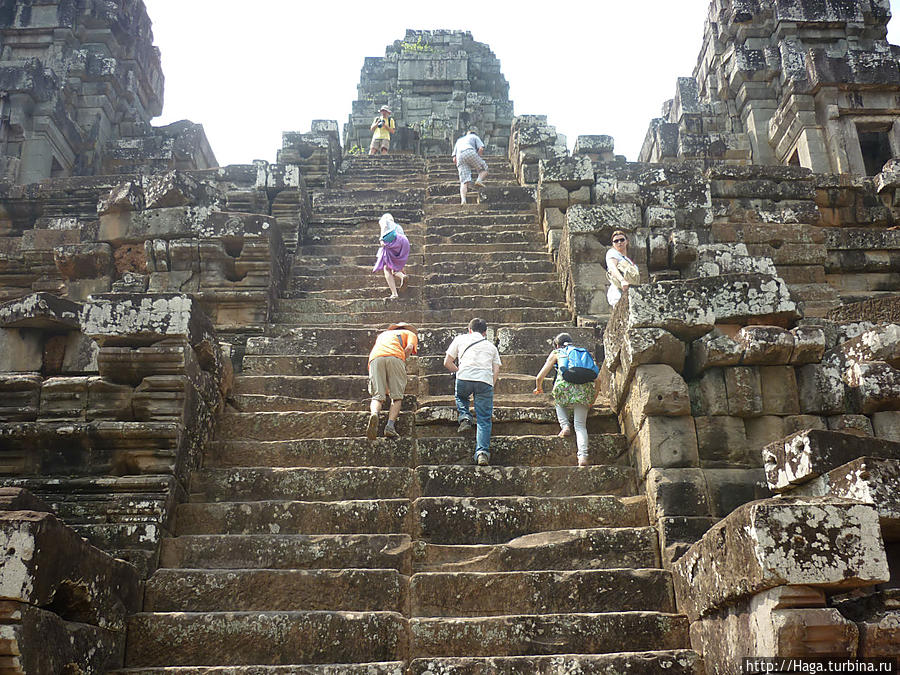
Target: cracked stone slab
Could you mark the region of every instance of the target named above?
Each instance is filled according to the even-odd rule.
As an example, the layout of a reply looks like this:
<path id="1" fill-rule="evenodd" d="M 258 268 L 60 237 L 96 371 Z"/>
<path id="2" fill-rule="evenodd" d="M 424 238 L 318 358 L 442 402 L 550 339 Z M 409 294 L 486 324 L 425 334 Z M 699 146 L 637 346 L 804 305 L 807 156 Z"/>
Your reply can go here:
<path id="1" fill-rule="evenodd" d="M 890 577 L 877 511 L 871 506 L 833 498 L 802 497 L 788 498 L 781 497 L 753 502 L 741 506 L 713 527 L 673 565 L 673 578 L 678 606 L 692 622 L 719 609 L 766 590 L 785 585 L 804 585 L 826 589 L 849 589 L 876 585 L 887 581 Z"/>
<path id="2" fill-rule="evenodd" d="M 807 429 L 765 446 L 762 451 L 768 486 L 775 492 L 783 492 L 814 479 L 862 456 L 896 460 L 900 459 L 900 443 L 871 437 L 829 430 Z"/>
<path id="3" fill-rule="evenodd" d="M 80 329 L 79 314 L 82 306 L 78 303 L 48 293 L 38 292 L 4 304 L 0 307 L 0 328 L 47 328 L 70 331 Z"/>

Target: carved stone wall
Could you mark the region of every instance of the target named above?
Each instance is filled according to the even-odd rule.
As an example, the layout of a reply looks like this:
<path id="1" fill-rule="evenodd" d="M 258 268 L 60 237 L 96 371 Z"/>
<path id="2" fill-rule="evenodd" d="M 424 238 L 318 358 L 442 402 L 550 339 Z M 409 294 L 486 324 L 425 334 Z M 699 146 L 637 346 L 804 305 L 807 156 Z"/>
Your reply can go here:
<path id="1" fill-rule="evenodd" d="M 664 104 L 661 117 L 651 123 L 640 157 L 641 161 L 668 162 L 690 159 L 712 159 L 734 164 L 796 164 L 820 173 L 876 175 L 887 160 L 900 153 L 900 76 L 897 49 L 886 40 L 890 8 L 889 0 L 861 0 L 837 3 L 802 0 L 713 0 L 710 4 L 703 44 L 692 78 L 679 78 L 675 97 Z"/>
<path id="2" fill-rule="evenodd" d="M 344 143 L 347 148 L 359 147 L 367 152 L 372 134 L 370 126 L 381 105 L 388 105 L 392 110 L 398 129 L 392 141 L 392 147 L 425 155 L 449 154 L 453 142 L 473 126 L 487 145 L 487 154 L 504 154 L 507 148 L 513 114 L 513 104 L 508 98 L 508 84 L 500 70 L 500 63 L 488 46 L 474 40 L 470 31 L 429 31 L 407 30 L 405 38 L 388 46 L 384 57 L 366 57 L 362 70 L 358 91 L 349 120 L 344 129 Z"/>
<path id="3" fill-rule="evenodd" d="M 150 127 L 150 120 L 162 112 L 164 82 L 158 49 L 154 47 L 150 21 L 142 0 L 89 0 L 82 2 L 60 1 L 5 0 L 0 9 L 0 176 L 17 183 L 33 183 L 47 178 L 129 172 L 134 170 L 207 168 L 217 164 L 201 127 L 184 121 L 157 130 Z"/>

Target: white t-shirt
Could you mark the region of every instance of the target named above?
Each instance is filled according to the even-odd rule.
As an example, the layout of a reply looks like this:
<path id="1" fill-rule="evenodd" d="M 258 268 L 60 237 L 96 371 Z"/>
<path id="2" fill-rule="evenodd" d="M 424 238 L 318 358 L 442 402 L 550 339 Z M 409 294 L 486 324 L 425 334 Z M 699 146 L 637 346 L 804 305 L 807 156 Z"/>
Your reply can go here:
<path id="1" fill-rule="evenodd" d="M 445 353 L 455 359 L 459 359 L 459 369 L 456 375 L 457 379 L 468 381 L 479 381 L 493 385 L 493 367 L 495 363 L 499 367 L 501 363 L 498 349 L 491 341 L 484 339 L 484 335 L 474 332 L 456 336 Z"/>
<path id="2" fill-rule="evenodd" d="M 472 150 L 477 151 L 484 147 L 484 144 L 480 138 L 474 134 L 467 134 L 456 141 L 452 155 L 453 156 L 457 156 L 465 150 Z"/>
<path id="3" fill-rule="evenodd" d="M 625 260 L 634 264 L 628 257 L 611 247 L 606 254 L 606 262 L 607 270 L 611 270 L 620 260 Z M 607 292 L 608 303 L 612 308 L 621 298 L 622 292 L 611 280 Z"/>

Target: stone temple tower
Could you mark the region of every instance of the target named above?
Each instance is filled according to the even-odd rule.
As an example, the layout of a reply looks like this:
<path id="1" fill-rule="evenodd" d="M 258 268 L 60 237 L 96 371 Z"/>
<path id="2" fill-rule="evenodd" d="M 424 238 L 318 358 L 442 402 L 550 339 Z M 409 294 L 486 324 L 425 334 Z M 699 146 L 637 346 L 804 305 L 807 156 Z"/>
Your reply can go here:
<path id="1" fill-rule="evenodd" d="M 345 145 L 349 150 L 356 146 L 365 150 L 371 137 L 369 127 L 380 106 L 386 104 L 392 109 L 398 128 L 393 147 L 430 155 L 449 152 L 450 143 L 470 126 L 476 127 L 492 154 L 506 153 L 513 114 L 513 104 L 508 97 L 509 86 L 500 69 L 500 62 L 487 45 L 473 40 L 471 32 L 442 30 L 429 31 L 407 30 L 405 38 L 387 46 L 385 57 L 367 57 L 362 68 L 357 100 L 353 102 L 351 115 L 344 130 Z"/>
<path id="2" fill-rule="evenodd" d="M 722 160 L 735 164 L 799 165 L 818 173 L 878 174 L 887 160 L 900 154 L 900 73 L 897 47 L 887 42 L 887 24 L 891 16 L 889 0 L 866 0 L 858 2 L 827 2 L 807 0 L 714 0 L 710 6 L 703 43 L 693 77 L 679 79 L 675 98 L 664 104 L 661 118 L 652 121 L 639 160 L 657 162 L 696 158 Z"/>

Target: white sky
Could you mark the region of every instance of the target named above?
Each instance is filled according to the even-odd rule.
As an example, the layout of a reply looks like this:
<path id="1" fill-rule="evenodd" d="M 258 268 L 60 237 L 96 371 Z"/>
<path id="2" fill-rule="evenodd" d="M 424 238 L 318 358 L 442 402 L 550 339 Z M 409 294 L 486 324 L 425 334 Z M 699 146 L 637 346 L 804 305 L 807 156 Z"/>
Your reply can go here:
<path id="1" fill-rule="evenodd" d="M 145 0 L 153 25 L 155 44 L 161 49 L 166 83 L 164 114 L 153 122 L 156 126 L 187 118 L 203 125 L 220 165 L 252 162 L 255 158 L 274 161 L 283 131 L 308 131 L 312 119 L 337 119 L 341 132 L 348 118 L 365 56 L 384 56 L 385 46 L 404 37 L 405 29 L 470 29 L 475 40 L 488 44 L 501 63 L 517 114 L 543 114 L 573 144 L 577 134 L 610 134 L 616 139 L 616 152 L 636 161 L 649 121 L 658 115 L 663 102 L 674 95 L 676 77 L 691 75 L 700 47 L 709 0 L 587 0 L 541 3 L 501 0 L 474 3 L 392 0 L 377 3 L 354 0 L 179 0 Z M 900 17 L 891 24 L 891 42 L 900 42 Z M 900 0 L 890 0 L 894 17 L 900 16 Z"/>

